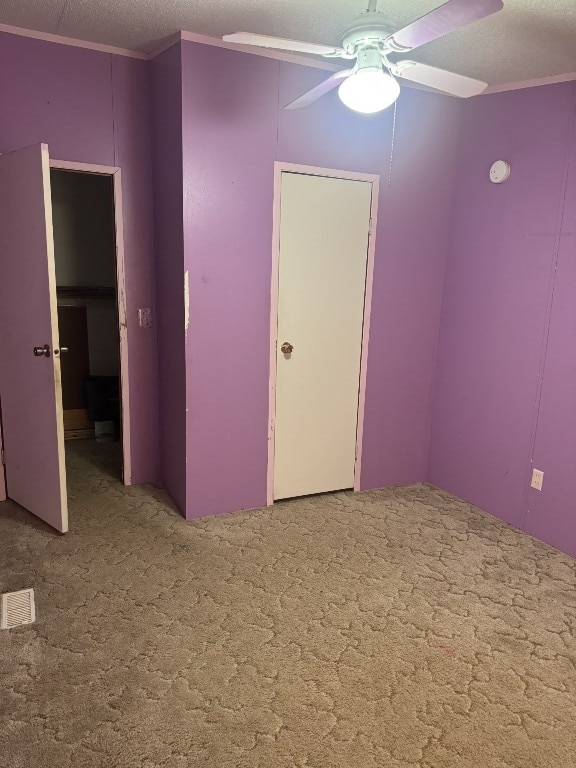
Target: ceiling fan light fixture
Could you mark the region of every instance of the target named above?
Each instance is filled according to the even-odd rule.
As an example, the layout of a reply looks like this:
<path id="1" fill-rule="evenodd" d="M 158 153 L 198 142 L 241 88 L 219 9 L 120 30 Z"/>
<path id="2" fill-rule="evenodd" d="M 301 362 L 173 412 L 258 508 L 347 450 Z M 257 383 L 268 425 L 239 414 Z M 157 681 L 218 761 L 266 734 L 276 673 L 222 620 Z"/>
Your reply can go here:
<path id="1" fill-rule="evenodd" d="M 393 104 L 400 94 L 400 87 L 397 81 L 380 66 L 359 68 L 355 73 L 351 75 L 339 86 L 338 95 L 342 102 L 349 108 L 360 113 L 369 114 L 380 112 Z"/>
<path id="2" fill-rule="evenodd" d="M 428 13 L 399 29 L 389 26 L 387 14 L 376 12 L 377 0 L 369 0 L 367 11 L 353 21 L 351 26 L 344 35 L 341 48 L 250 33 L 239 32 L 223 37 L 228 42 L 352 60 L 357 59 L 353 69 L 339 69 L 328 78 L 286 105 L 285 109 L 297 109 L 308 106 L 338 87 L 341 101 L 352 110 L 367 114 L 380 112 L 395 102 L 401 92 L 395 77 L 413 82 L 453 96 L 468 98 L 482 93 L 487 87 L 487 83 L 411 60 L 389 62 L 388 54 L 410 51 L 502 10 L 504 0 L 448 0 Z"/>

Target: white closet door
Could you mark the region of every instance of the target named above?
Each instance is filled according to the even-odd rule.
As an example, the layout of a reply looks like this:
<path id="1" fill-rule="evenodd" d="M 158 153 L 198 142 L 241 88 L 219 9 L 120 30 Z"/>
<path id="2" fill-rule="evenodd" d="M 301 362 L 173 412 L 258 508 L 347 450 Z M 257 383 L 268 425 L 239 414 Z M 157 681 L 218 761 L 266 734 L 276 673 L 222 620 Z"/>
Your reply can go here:
<path id="1" fill-rule="evenodd" d="M 274 470 L 274 498 L 278 499 L 353 487 L 363 322 L 372 188 L 372 182 L 286 172 L 282 175 L 280 213 L 280 238 Z M 291 353 L 281 350 L 284 343 L 293 346 Z"/>

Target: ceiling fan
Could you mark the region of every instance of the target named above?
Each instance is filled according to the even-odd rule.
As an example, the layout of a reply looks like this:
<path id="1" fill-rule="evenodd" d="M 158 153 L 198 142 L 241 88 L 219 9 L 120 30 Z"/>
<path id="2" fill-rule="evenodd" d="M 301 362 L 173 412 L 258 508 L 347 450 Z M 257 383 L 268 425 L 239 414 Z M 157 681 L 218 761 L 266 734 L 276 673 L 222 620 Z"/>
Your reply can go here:
<path id="1" fill-rule="evenodd" d="M 355 19 L 343 38 L 342 48 L 242 32 L 226 35 L 222 39 L 230 42 L 345 59 L 356 60 L 352 68 L 339 71 L 287 105 L 286 109 L 295 109 L 307 106 L 338 86 L 339 95 L 344 104 L 353 110 L 364 113 L 376 113 L 388 107 L 399 97 L 400 87 L 396 78 L 407 80 L 456 96 L 464 98 L 480 94 L 486 89 L 487 83 L 411 60 L 390 61 L 389 55 L 410 51 L 502 9 L 503 0 L 450 0 L 422 17 L 395 31 L 390 27 L 386 15 L 376 10 L 377 0 L 370 0 L 367 11 Z"/>

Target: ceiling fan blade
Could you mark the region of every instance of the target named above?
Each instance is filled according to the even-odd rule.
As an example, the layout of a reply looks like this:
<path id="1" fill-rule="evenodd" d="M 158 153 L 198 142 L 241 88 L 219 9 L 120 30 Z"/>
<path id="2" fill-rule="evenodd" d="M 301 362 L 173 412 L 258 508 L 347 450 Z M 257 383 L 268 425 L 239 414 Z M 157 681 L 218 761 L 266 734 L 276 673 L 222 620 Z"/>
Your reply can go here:
<path id="1" fill-rule="evenodd" d="M 250 33 L 244 32 L 239 32 L 223 36 L 223 40 L 229 42 L 247 45 L 251 45 L 268 48 L 272 48 L 296 52 L 314 54 L 326 56 L 337 56 L 346 52 L 342 49 L 336 47 L 304 42 L 281 38 Z"/>
<path id="2" fill-rule="evenodd" d="M 335 88 L 355 70 L 350 69 L 348 70 L 342 70 L 333 74 L 333 75 L 299 97 L 293 101 L 286 105 L 285 109 L 298 109 L 307 106 L 323 96 Z"/>
<path id="3" fill-rule="evenodd" d="M 469 24 L 486 17 L 501 10 L 503 6 L 502 0 L 449 0 L 449 1 L 394 33 L 386 41 L 393 50 L 404 51 L 410 50 L 421 46 Z"/>
<path id="4" fill-rule="evenodd" d="M 458 97 L 465 98 L 478 95 L 486 89 L 487 83 L 438 68 L 416 62 L 406 60 L 395 63 L 391 68 L 393 74 L 406 80 L 433 88 Z"/>

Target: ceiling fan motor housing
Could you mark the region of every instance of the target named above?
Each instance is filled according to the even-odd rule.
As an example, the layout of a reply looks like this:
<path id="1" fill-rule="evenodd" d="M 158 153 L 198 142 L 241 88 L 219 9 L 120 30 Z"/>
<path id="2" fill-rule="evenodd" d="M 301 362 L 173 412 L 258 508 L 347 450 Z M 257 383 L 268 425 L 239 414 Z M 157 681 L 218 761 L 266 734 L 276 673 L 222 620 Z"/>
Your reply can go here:
<path id="1" fill-rule="evenodd" d="M 343 38 L 343 47 L 348 54 L 355 54 L 363 48 L 376 48 L 381 51 L 384 52 L 387 47 L 385 41 L 390 38 L 394 31 L 386 22 L 386 15 L 378 12 L 367 12 L 356 18 L 349 29 L 345 34 Z"/>
<path id="2" fill-rule="evenodd" d="M 357 69 L 373 69 L 380 70 L 382 67 L 382 55 L 379 49 L 373 45 L 360 48 L 357 53 Z"/>

